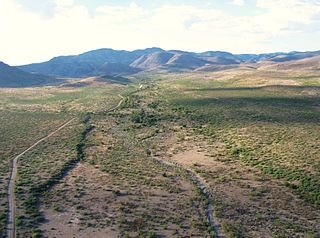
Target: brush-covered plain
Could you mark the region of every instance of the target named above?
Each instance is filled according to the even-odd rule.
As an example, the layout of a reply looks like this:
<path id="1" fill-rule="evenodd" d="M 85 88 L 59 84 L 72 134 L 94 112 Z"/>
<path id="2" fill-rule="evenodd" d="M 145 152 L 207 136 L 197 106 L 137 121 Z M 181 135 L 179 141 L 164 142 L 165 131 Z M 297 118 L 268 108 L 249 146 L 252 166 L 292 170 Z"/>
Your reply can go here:
<path id="1" fill-rule="evenodd" d="M 316 71 L 273 71 L 269 69 L 236 68 L 222 71 L 206 73 L 201 72 L 156 74 L 138 74 L 132 85 L 109 84 L 87 79 L 73 82 L 63 87 L 47 87 L 27 89 L 0 89 L 1 133 L 1 234 L 5 233 L 7 210 L 6 192 L 11 160 L 38 139 L 46 135 L 70 118 L 77 118 L 70 125 L 20 158 L 16 191 L 18 215 L 16 219 L 19 237 L 31 236 L 60 237 L 87 237 L 93 234 L 97 237 L 143 237 L 213 237 L 217 232 L 208 221 L 208 201 L 187 171 L 192 170 L 204 180 L 212 199 L 215 222 L 226 237 L 316 237 L 320 235 L 320 84 L 320 74 Z M 120 107 L 112 111 L 108 111 L 121 101 Z M 167 162 L 177 165 L 171 167 Z"/>

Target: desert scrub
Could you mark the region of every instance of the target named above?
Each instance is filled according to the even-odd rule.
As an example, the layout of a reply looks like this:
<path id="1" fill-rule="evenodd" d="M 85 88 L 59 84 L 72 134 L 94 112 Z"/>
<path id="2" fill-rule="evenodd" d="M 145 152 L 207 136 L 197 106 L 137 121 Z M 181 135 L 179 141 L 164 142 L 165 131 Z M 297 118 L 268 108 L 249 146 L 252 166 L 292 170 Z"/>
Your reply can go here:
<path id="1" fill-rule="evenodd" d="M 158 91 L 162 95 L 156 98 L 163 98 L 167 103 L 167 112 L 171 112 L 176 119 L 176 123 L 181 126 L 180 131 L 187 131 L 182 137 L 187 134 L 196 138 L 193 143 L 206 142 L 212 149 L 207 148 L 207 153 L 212 155 L 212 159 L 223 163 L 225 167 L 230 169 L 237 165 L 238 171 L 245 168 L 250 168 L 254 171 L 260 171 L 262 179 L 255 179 L 254 183 L 260 183 L 267 184 L 266 180 L 275 181 L 280 190 L 285 191 L 286 196 L 281 196 L 278 202 L 271 202 L 271 197 L 276 195 L 275 189 L 269 187 L 266 191 L 263 186 L 256 186 L 250 190 L 243 182 L 240 174 L 225 175 L 223 172 L 218 176 L 199 166 L 194 166 L 198 173 L 202 173 L 206 180 L 214 182 L 218 186 L 229 186 L 237 182 L 252 204 L 240 209 L 240 205 L 232 206 L 232 197 L 237 195 L 226 193 L 224 199 L 231 204 L 225 208 L 217 205 L 217 214 L 225 225 L 229 222 L 237 228 L 239 224 L 243 224 L 244 230 L 237 231 L 231 227 L 225 227 L 227 231 L 236 236 L 251 234 L 252 228 L 249 223 L 257 225 L 259 217 L 263 216 L 266 221 L 265 226 L 274 227 L 267 212 L 253 205 L 257 203 L 264 207 L 262 201 L 267 200 L 276 207 L 286 197 L 302 197 L 299 204 L 309 210 L 319 210 L 320 174 L 319 166 L 320 142 L 320 112 L 317 107 L 320 96 L 308 94 L 309 86 L 276 86 L 256 87 L 254 79 L 248 79 L 245 86 L 241 85 L 243 79 L 237 75 L 233 79 L 221 81 L 219 79 L 201 80 L 191 75 L 186 76 L 182 75 L 160 82 L 161 87 Z M 285 209 L 289 214 L 284 215 L 285 224 L 273 228 L 273 235 L 290 234 L 303 234 L 319 228 L 316 224 L 319 218 L 314 212 L 312 216 L 298 210 L 292 211 L 286 207 Z M 239 216 L 239 212 L 246 212 L 258 218 L 254 221 L 249 216 L 246 220 L 245 215 Z M 218 152 L 215 151 L 215 145 L 221 145 Z M 298 221 L 290 216 L 299 216 Z M 174 129 L 174 133 L 180 133 L 178 129 Z M 221 193 L 229 190 L 221 188 Z M 180 143 L 185 143 L 181 140 L 175 140 Z M 247 221 L 242 221 L 242 217 Z M 235 188 L 234 193 L 238 192 Z"/>
<path id="2" fill-rule="evenodd" d="M 320 111 L 314 108 L 318 97 L 302 97 L 297 86 L 294 91 L 287 91 L 284 96 L 280 88 L 275 88 L 273 92 L 263 88 L 231 89 L 226 88 L 206 90 L 194 90 L 197 99 L 181 94 L 172 99 L 175 113 L 184 114 L 189 121 L 183 124 L 196 128 L 195 132 L 205 135 L 208 140 L 219 140 L 227 145 L 230 154 L 236 158 L 240 159 L 248 165 L 256 167 L 265 173 L 270 174 L 275 178 L 289 181 L 285 184 L 312 204 L 319 205 L 320 180 L 319 159 L 316 155 L 320 153 L 320 129 L 319 125 Z M 198 127 L 205 124 L 204 128 Z M 305 87 L 301 87 L 301 92 Z"/>
<path id="3" fill-rule="evenodd" d="M 17 211 L 21 218 L 23 217 L 18 228 L 18 236 L 24 236 L 29 235 L 36 236 L 40 235 L 40 230 L 34 230 L 44 219 L 42 215 L 39 211 L 39 204 L 41 196 L 46 193 L 66 175 L 72 167 L 84 157 L 83 150 L 86 135 L 94 128 L 87 122 L 80 124 L 77 120 L 70 125 L 62 130 L 46 141 L 40 144 L 35 148 L 20 159 L 18 170 L 18 178 L 16 184 Z"/>
<path id="4" fill-rule="evenodd" d="M 1 160 L 0 167 L 0 189 L 2 191 L 0 198 L 0 237 L 5 234 L 5 230 L 8 212 L 7 189 L 7 182 L 9 178 L 9 174 L 11 167 L 11 162 L 13 158 L 26 149 L 36 141 L 46 135 L 52 130 L 62 123 L 66 119 L 67 115 L 55 113 L 36 111 L 37 112 L 6 110 L 0 110 L 0 117 L 1 121 L 0 132 L 0 148 L 1 146 L 0 155 Z"/>
<path id="5" fill-rule="evenodd" d="M 112 194 L 115 199 L 114 203 L 120 203 L 119 213 L 113 216 L 116 223 L 117 230 L 123 237 L 132 236 L 152 237 L 165 234 L 171 237 L 176 237 L 180 234 L 187 234 L 193 232 L 203 237 L 210 237 L 210 232 L 206 225 L 205 201 L 192 189 L 185 187 L 186 185 L 194 187 L 187 174 L 181 169 L 169 167 L 150 157 L 155 147 L 151 139 L 162 133 L 163 127 L 161 123 L 166 121 L 161 114 L 148 107 L 141 107 L 141 104 L 145 105 L 145 96 L 146 90 L 140 92 L 138 97 L 140 101 L 135 104 L 134 108 L 125 107 L 107 116 L 96 115 L 92 122 L 97 126 L 88 138 L 88 145 L 85 150 L 88 155 L 84 161 L 97 167 L 112 178 Z M 192 226 L 193 218 L 200 218 L 196 226 Z M 128 113 L 127 109 L 131 109 L 134 113 Z M 166 202 L 169 198 L 171 202 Z M 119 202 L 125 200 L 126 202 Z"/>

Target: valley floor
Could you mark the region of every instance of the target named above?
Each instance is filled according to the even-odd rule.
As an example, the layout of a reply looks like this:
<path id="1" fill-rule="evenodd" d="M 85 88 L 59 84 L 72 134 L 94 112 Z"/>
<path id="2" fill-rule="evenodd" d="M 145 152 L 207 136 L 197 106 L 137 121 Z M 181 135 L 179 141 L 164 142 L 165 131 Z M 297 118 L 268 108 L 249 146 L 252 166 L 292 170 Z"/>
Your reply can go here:
<path id="1" fill-rule="evenodd" d="M 0 115 L 4 122 L 1 127 L 1 188 L 6 191 L 11 159 L 40 138 L 47 135 L 69 118 L 77 118 L 67 126 L 19 158 L 15 192 L 17 237 L 277 237 L 320 237 L 320 76 L 313 72 L 298 72 L 283 72 L 279 78 L 275 72 L 244 70 L 227 70 L 214 73 L 193 73 L 158 75 L 138 75 L 139 83 L 127 86 L 96 83 L 90 79 L 90 84 L 80 88 L 57 88 L 17 89 L 10 92 L 1 89 Z M 6 192 L 2 192 L 0 213 L 1 223 L 0 237 L 5 237 L 8 208 Z"/>

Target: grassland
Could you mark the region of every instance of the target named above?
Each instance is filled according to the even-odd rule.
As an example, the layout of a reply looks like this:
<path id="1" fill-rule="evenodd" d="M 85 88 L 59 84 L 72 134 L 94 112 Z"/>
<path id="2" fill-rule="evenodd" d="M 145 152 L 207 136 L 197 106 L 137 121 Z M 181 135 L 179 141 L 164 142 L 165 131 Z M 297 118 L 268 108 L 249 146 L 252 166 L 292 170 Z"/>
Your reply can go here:
<path id="1" fill-rule="evenodd" d="M 1 141 L 2 191 L 6 191 L 10 160 L 37 139 L 42 137 L 71 117 L 78 118 L 71 125 L 24 155 L 19 162 L 17 186 L 16 190 L 18 211 L 17 223 L 19 237 L 33 236 L 58 237 L 87 237 L 93 234 L 97 237 L 152 237 L 215 237 L 215 232 L 208 220 L 208 199 L 201 191 L 188 171 L 193 171 L 203 179 L 213 201 L 215 220 L 226 237 L 318 237 L 320 233 L 320 155 L 320 74 L 316 72 L 257 70 L 250 68 L 243 68 L 210 73 L 189 73 L 158 75 L 138 75 L 137 83 L 130 85 L 112 85 L 86 79 L 64 87 L 51 87 L 28 89 L 3 89 L 0 94 L 1 124 Z M 1 225 L 6 223 L 6 192 L 2 192 Z M 120 108 L 111 112 L 107 110 L 117 105 L 120 99 L 119 93 L 125 98 Z"/>
<path id="2" fill-rule="evenodd" d="M 94 83 L 88 78 L 89 82 L 85 81 L 88 85 L 80 87 L 75 83 L 62 87 L 49 87 L 37 88 L 15 89 L 1 89 L 0 100 L 0 108 L 3 110 L 18 111 L 41 112 L 72 113 L 77 114 L 102 111 L 111 107 L 114 103 L 118 101 L 118 95 L 126 87 L 122 85 L 113 85 L 102 83 Z M 83 80 L 78 81 L 82 82 Z"/>

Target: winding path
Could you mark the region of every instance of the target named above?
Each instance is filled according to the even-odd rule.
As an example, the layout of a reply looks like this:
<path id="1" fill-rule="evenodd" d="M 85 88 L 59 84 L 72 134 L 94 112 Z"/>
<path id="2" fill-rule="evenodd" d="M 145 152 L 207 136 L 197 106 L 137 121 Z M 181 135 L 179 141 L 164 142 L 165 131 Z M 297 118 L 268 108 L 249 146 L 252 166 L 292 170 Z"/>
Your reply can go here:
<path id="1" fill-rule="evenodd" d="M 16 227 L 15 223 L 16 209 L 16 204 L 14 191 L 15 189 L 15 182 L 17 175 L 17 163 L 19 159 L 19 158 L 42 142 L 46 140 L 68 125 L 73 121 L 76 119 L 74 118 L 73 118 L 66 122 L 54 131 L 49 134 L 36 142 L 28 148 L 13 159 L 11 168 L 11 172 L 8 189 L 9 214 L 8 215 L 7 236 L 9 238 L 15 238 L 16 236 Z"/>
<path id="2" fill-rule="evenodd" d="M 183 169 L 187 171 L 192 179 L 196 185 L 202 192 L 206 197 L 208 200 L 207 209 L 206 207 L 207 213 L 207 219 L 210 225 L 214 230 L 215 234 L 214 238 L 225 238 L 225 236 L 222 232 L 220 226 L 216 221 L 214 215 L 213 203 L 211 194 L 210 193 L 207 185 L 204 179 L 198 174 L 193 170 L 185 167 L 180 164 L 173 162 L 166 161 L 157 157 L 153 156 L 152 158 L 161 163 L 167 166 L 174 167 L 178 167 Z"/>
<path id="3" fill-rule="evenodd" d="M 117 105 L 117 106 L 114 107 L 107 110 L 107 112 L 115 111 L 115 110 L 119 108 L 125 99 L 125 97 L 124 97 L 120 94 L 117 95 L 121 98 L 121 99 Z"/>
<path id="4" fill-rule="evenodd" d="M 210 193 L 207 185 L 205 181 L 200 175 L 190 168 L 185 167 L 180 164 L 171 162 L 152 156 L 152 158 L 161 163 L 167 166 L 172 166 L 182 168 L 186 170 L 196 185 L 202 192 L 206 197 L 208 200 L 207 209 L 206 207 L 207 213 L 207 218 L 210 225 L 214 230 L 216 238 L 225 238 L 225 235 L 222 233 L 220 225 L 217 223 L 214 215 L 214 211 L 212 197 Z M 118 95 L 121 99 L 121 100 L 118 104 L 118 105 L 113 108 L 109 109 L 108 112 L 114 111 L 115 110 L 120 107 L 123 102 L 126 98 L 120 94 Z M 142 89 L 144 85 L 140 84 L 138 91 Z"/>

